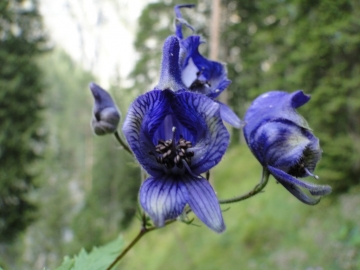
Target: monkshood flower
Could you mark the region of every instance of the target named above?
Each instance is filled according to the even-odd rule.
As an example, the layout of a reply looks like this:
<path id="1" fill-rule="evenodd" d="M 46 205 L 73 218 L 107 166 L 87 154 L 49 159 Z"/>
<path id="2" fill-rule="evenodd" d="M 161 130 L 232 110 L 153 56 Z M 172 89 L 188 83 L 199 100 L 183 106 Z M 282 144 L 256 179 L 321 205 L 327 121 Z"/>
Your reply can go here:
<path id="1" fill-rule="evenodd" d="M 195 5 L 179 5 L 174 8 L 176 17 L 175 28 L 176 35 L 179 39 L 181 48 L 180 53 L 181 79 L 184 85 L 191 91 L 202 93 L 210 98 L 215 99 L 229 86 L 231 82 L 227 77 L 227 71 L 225 65 L 221 63 L 207 59 L 200 54 L 199 49 L 200 44 L 204 43 L 198 35 L 191 35 L 185 39 L 183 36 L 182 29 L 183 25 L 193 30 L 193 27 L 184 20 L 180 12 L 180 8 L 191 8 Z M 237 128 L 242 127 L 242 122 L 228 106 L 218 101 L 222 119 L 231 125 Z"/>
<path id="2" fill-rule="evenodd" d="M 318 185 L 297 179 L 310 176 L 318 180 L 318 176 L 313 174 L 317 163 L 320 160 L 322 151 L 320 148 L 319 141 L 312 133 L 305 119 L 296 112 L 296 108 L 300 107 L 309 101 L 310 96 L 305 94 L 301 91 L 297 91 L 290 94 L 282 91 L 272 91 L 261 95 L 252 103 L 245 116 L 245 122 L 244 133 L 248 146 L 259 161 L 275 178 L 282 185 L 297 198 L 304 203 L 311 205 L 317 204 L 320 200 L 320 197 L 316 197 L 308 196 L 301 188 L 308 190 L 311 195 L 317 196 L 328 195 L 331 191 L 331 187 L 326 185 Z"/>
<path id="3" fill-rule="evenodd" d="M 220 207 L 215 193 L 209 182 L 200 175 L 208 171 L 220 161 L 228 146 L 229 136 L 220 116 L 219 105 L 204 95 L 187 91 L 182 86 L 178 61 L 180 55 L 172 53 L 179 50 L 179 40 L 173 36 L 165 41 L 163 52 L 162 68 L 160 81 L 156 89 L 139 96 L 131 105 L 123 126 L 123 132 L 130 146 L 138 161 L 150 176 L 145 180 L 140 189 L 139 196 L 140 203 L 145 212 L 150 216 L 156 226 L 164 226 L 166 220 L 176 218 L 183 213 L 184 207 L 188 204 L 197 217 L 210 228 L 217 232 L 222 232 L 225 228 Z"/>
<path id="4" fill-rule="evenodd" d="M 104 135 L 114 133 L 116 130 L 120 120 L 120 113 L 117 107 L 108 92 L 103 89 L 95 83 L 90 83 L 89 87 L 91 91 L 94 98 L 93 114 L 91 122 L 92 129 L 96 135 Z"/>

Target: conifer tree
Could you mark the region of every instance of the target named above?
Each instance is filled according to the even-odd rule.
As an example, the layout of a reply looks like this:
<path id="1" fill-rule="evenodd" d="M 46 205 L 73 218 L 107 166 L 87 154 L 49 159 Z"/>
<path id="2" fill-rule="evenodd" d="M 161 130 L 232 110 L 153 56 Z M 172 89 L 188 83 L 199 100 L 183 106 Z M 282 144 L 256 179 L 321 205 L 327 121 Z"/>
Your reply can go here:
<path id="1" fill-rule="evenodd" d="M 18 233 L 25 229 L 34 217 L 35 205 L 27 197 L 28 192 L 34 187 L 38 171 L 34 168 L 36 162 L 41 156 L 43 145 L 43 135 L 41 131 L 41 96 L 43 89 L 41 82 L 41 73 L 36 63 L 36 57 L 44 51 L 44 37 L 41 26 L 41 21 L 36 1 L 2 0 L 0 4 L 0 88 L 0 165 L 0 242 L 12 241 Z"/>

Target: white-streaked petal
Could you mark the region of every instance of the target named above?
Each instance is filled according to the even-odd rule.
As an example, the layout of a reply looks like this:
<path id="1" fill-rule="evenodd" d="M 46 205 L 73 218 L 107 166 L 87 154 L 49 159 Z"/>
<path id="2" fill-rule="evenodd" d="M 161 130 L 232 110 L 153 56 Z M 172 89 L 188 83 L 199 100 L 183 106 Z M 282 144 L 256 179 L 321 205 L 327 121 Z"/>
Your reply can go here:
<path id="1" fill-rule="evenodd" d="M 188 197 L 187 190 L 184 185 L 182 181 L 180 181 L 175 177 L 171 175 L 165 175 L 157 178 L 151 177 L 145 180 L 140 189 L 140 203 L 145 212 L 150 216 L 156 226 L 164 226 L 166 220 L 175 218 L 179 216 L 182 212 L 186 204 Z"/>

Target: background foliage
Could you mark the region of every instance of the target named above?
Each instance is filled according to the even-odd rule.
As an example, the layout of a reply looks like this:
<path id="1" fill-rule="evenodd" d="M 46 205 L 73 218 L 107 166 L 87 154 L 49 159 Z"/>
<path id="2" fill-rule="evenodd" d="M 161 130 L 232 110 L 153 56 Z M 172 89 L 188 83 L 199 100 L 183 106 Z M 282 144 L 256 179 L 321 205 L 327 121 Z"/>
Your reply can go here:
<path id="1" fill-rule="evenodd" d="M 35 162 L 42 156 L 44 145 L 44 133 L 42 129 L 42 119 L 40 114 L 43 106 L 41 99 L 43 93 L 42 74 L 36 63 L 36 57 L 44 51 L 44 37 L 41 31 L 41 21 L 35 5 L 25 8 L 21 6 L 21 1 L 3 0 L 0 4 L 0 88 L 0 165 L 0 243 L 7 243 L 13 241 L 16 235 L 25 229 L 34 218 L 36 205 L 28 196 L 28 192 L 33 189 L 36 184 L 38 173 Z"/>

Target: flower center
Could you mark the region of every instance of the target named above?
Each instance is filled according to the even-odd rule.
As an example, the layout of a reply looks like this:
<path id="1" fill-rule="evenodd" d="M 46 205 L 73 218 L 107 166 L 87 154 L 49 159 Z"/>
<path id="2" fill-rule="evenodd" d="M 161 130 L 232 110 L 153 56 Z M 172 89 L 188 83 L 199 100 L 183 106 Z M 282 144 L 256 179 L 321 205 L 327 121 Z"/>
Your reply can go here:
<path id="1" fill-rule="evenodd" d="M 211 87 L 211 83 L 208 81 L 203 81 L 198 79 L 199 76 L 201 75 L 202 71 L 198 71 L 196 75 L 197 75 L 197 79 L 194 81 L 193 82 L 190 86 L 190 90 L 195 90 L 193 89 L 199 88 L 204 86 L 208 88 Z"/>
<path id="2" fill-rule="evenodd" d="M 298 162 L 289 169 L 288 174 L 289 174 L 295 177 L 302 177 L 311 176 L 315 178 L 315 179 L 319 179 L 320 178 L 316 175 L 312 173 L 311 173 L 307 167 L 308 165 L 306 161 L 309 159 L 311 159 L 312 153 L 311 149 L 307 147 L 307 148 L 304 149 L 302 157 L 300 158 Z"/>
<path id="3" fill-rule="evenodd" d="M 189 166 L 191 163 L 191 159 L 194 155 L 194 152 L 190 151 L 187 151 L 187 149 L 192 147 L 192 143 L 184 139 L 182 135 L 181 134 L 179 139 L 176 145 L 175 143 L 175 138 L 164 141 L 165 140 L 159 140 L 157 145 L 155 146 L 155 150 L 158 155 L 156 159 L 158 163 L 164 165 L 168 170 L 176 166 L 181 169 L 184 165 L 185 161 Z"/>

